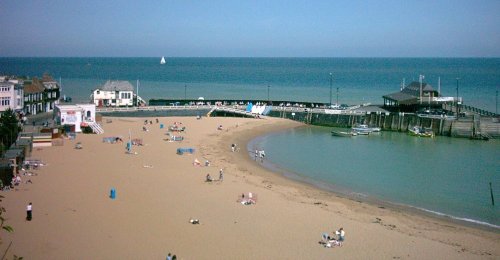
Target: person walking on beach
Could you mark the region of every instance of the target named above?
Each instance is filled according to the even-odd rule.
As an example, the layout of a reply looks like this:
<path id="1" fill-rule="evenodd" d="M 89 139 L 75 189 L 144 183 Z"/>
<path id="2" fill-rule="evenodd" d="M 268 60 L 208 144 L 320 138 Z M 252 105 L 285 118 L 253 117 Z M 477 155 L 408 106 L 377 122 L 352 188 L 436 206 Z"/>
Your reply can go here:
<path id="1" fill-rule="evenodd" d="M 223 179 L 223 170 L 221 167 L 219 174 L 219 181 L 221 181 L 222 183 Z"/>
<path id="2" fill-rule="evenodd" d="M 27 205 L 26 209 L 27 211 L 27 215 L 26 219 L 27 221 L 31 221 L 32 219 L 32 204 L 31 202 Z"/>
<path id="3" fill-rule="evenodd" d="M 257 159 L 259 151 L 257 150 L 255 150 L 254 159 L 256 162 L 257 160 Z"/>

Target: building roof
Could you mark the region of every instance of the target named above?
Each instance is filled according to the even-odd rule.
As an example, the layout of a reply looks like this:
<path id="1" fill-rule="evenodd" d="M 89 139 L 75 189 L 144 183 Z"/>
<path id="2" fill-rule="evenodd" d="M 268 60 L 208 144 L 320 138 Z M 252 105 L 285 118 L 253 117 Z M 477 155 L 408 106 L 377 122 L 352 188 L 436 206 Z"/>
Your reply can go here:
<path id="1" fill-rule="evenodd" d="M 398 101 L 399 104 L 412 104 L 418 101 L 418 96 L 416 96 L 401 92 L 398 92 L 382 96 L 387 99 Z"/>
<path id="2" fill-rule="evenodd" d="M 134 89 L 134 87 L 127 81 L 108 81 L 102 86 L 101 90 L 108 91 L 133 91 Z"/>
<path id="3" fill-rule="evenodd" d="M 37 78 L 32 78 L 34 79 L 30 82 L 32 83 L 26 84 L 24 86 L 24 93 L 26 94 L 39 93 L 44 92 L 45 89 L 43 85 Z"/>
<path id="4" fill-rule="evenodd" d="M 45 82 L 56 82 L 48 73 L 44 73 L 42 77 L 42 80 L 40 81 Z"/>
<path id="5" fill-rule="evenodd" d="M 5 81 L 7 82 L 0 82 L 0 85 L 3 86 L 10 86 L 8 87 L 13 86 L 15 85 L 15 84 L 11 82 Z"/>
<path id="6" fill-rule="evenodd" d="M 398 101 L 399 104 L 412 104 L 417 102 L 419 97 L 420 97 L 420 82 L 412 82 L 399 92 L 397 92 L 385 95 L 382 97 L 384 98 L 392 100 Z M 422 92 L 435 92 L 435 91 L 432 86 L 426 83 L 422 83 Z"/>

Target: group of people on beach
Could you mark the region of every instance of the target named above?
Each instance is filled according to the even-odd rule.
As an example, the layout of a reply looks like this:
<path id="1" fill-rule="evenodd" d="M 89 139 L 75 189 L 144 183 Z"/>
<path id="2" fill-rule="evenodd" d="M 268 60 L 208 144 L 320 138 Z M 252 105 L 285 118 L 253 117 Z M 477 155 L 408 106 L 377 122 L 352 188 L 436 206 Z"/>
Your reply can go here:
<path id="1" fill-rule="evenodd" d="M 266 155 L 265 156 L 265 151 L 263 150 L 255 150 L 254 157 L 254 159 L 256 162 L 259 157 L 260 159 L 260 161 L 263 162 Z"/>
<path id="2" fill-rule="evenodd" d="M 216 180 L 222 182 L 223 180 L 223 169 L 221 168 L 219 172 L 219 178 L 220 179 Z M 208 175 L 207 173 L 206 178 L 206 182 L 210 182 L 214 181 L 214 180 L 209 173 Z"/>
<path id="3" fill-rule="evenodd" d="M 345 239 L 345 232 L 343 228 L 344 227 L 342 227 L 333 233 L 335 234 L 331 236 L 327 233 L 324 233 L 322 236 L 322 241 L 320 241 L 320 243 L 329 248 L 333 246 L 342 246 L 343 243 Z"/>

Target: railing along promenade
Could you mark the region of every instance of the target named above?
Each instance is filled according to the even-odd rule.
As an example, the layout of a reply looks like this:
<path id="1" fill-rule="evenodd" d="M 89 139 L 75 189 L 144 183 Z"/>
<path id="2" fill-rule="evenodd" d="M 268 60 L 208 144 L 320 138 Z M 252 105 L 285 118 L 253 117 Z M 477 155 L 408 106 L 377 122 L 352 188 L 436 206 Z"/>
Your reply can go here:
<path id="1" fill-rule="evenodd" d="M 147 111 L 151 111 L 172 110 L 193 110 L 206 109 L 210 109 L 214 106 L 206 105 L 195 105 L 177 106 L 174 105 L 170 106 L 154 106 L 132 107 L 96 107 L 96 112 L 100 113 L 119 112 L 126 112 Z"/>

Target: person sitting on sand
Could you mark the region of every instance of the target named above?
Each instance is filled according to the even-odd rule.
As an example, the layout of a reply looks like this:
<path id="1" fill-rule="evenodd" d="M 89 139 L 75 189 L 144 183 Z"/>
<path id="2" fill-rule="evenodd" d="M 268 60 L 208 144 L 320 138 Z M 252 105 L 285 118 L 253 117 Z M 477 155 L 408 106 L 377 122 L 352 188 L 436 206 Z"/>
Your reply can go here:
<path id="1" fill-rule="evenodd" d="M 212 176 L 211 178 L 210 174 L 207 174 L 206 178 L 206 182 L 212 182 Z"/>
<path id="2" fill-rule="evenodd" d="M 201 166 L 201 164 L 197 158 L 196 158 L 193 163 L 194 166 Z"/>
<path id="3" fill-rule="evenodd" d="M 333 246 L 340 246 L 340 242 L 337 240 L 332 236 L 331 236 L 327 233 L 323 233 L 322 236 L 322 241 L 321 239 L 320 244 L 324 245 L 324 247 L 328 247 L 329 248 Z"/>

